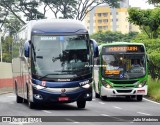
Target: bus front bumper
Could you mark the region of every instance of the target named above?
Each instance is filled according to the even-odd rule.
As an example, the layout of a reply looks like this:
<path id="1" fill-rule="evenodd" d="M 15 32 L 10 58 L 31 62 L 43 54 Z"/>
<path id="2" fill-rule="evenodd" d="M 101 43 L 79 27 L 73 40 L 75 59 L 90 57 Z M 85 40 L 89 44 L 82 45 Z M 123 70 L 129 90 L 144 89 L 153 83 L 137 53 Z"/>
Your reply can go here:
<path id="1" fill-rule="evenodd" d="M 92 99 L 92 86 L 90 86 L 90 87 L 86 89 L 86 88 L 79 87 L 73 88 L 48 88 L 40 90 L 38 90 L 33 87 L 32 86 L 33 96 L 32 94 L 33 98 L 33 102 L 36 103 L 50 103 L 54 102 L 63 103 L 68 103 L 76 101 L 91 101 Z"/>
<path id="2" fill-rule="evenodd" d="M 103 86 L 101 88 L 101 96 L 113 97 L 117 96 L 121 96 L 134 95 L 147 95 L 147 90 L 148 86 L 146 84 L 144 87 L 140 88 L 107 88 Z"/>

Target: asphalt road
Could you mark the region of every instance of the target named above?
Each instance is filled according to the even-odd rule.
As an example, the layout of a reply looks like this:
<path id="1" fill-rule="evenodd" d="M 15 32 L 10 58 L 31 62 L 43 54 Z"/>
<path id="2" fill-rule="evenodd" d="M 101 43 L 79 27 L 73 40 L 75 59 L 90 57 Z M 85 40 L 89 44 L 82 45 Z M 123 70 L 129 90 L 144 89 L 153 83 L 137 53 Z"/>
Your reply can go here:
<path id="1" fill-rule="evenodd" d="M 142 102 L 138 102 L 134 100 L 127 100 L 124 98 L 113 98 L 109 100 L 103 101 L 99 99 L 93 98 L 93 101 L 89 102 L 87 102 L 86 107 L 85 109 L 78 109 L 76 103 L 62 104 L 56 104 L 44 106 L 40 108 L 36 109 L 29 109 L 29 108 L 26 103 L 18 104 L 17 104 L 15 100 L 16 98 L 14 94 L 11 93 L 9 94 L 0 95 L 0 116 L 13 116 L 13 117 L 17 116 L 21 117 L 22 116 L 26 116 L 27 118 L 31 116 L 62 116 L 67 116 L 70 118 L 64 117 L 57 117 L 57 119 L 64 119 L 67 121 L 61 122 L 54 122 L 30 123 L 20 122 L 22 123 L 16 122 L 0 122 L 0 125 L 30 125 L 28 124 L 37 125 L 64 125 L 62 124 L 69 125 L 81 124 L 86 125 L 133 125 L 159 125 L 160 123 L 160 119 L 159 122 L 135 122 L 126 120 L 125 117 L 120 117 L 123 116 L 134 116 L 135 118 L 139 118 L 139 116 L 143 116 L 144 118 L 149 117 L 149 118 L 153 116 L 160 116 L 160 104 L 145 99 L 144 98 Z M 75 118 L 77 118 L 86 121 L 89 119 L 92 121 L 88 122 L 80 122 L 69 116 L 80 116 Z M 115 120 L 115 122 L 102 122 L 104 117 Z M 102 120 L 101 122 L 96 122 L 96 118 L 97 120 Z M 88 116 L 95 116 L 93 117 L 86 117 Z M 98 116 L 102 116 L 102 118 L 100 117 Z M 123 121 L 125 122 L 120 122 Z"/>

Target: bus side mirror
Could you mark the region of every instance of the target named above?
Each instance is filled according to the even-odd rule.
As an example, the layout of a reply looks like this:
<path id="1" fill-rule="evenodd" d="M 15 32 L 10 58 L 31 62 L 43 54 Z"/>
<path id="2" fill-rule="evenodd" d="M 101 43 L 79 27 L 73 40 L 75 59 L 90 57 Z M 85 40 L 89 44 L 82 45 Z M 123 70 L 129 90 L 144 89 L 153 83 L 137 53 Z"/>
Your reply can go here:
<path id="1" fill-rule="evenodd" d="M 94 53 L 94 58 L 95 58 L 99 56 L 98 46 L 97 42 L 93 39 L 90 39 L 90 43 L 92 44 Z"/>
<path id="2" fill-rule="evenodd" d="M 26 41 L 24 45 L 24 53 L 25 57 L 29 57 L 30 44 L 30 41 Z"/>

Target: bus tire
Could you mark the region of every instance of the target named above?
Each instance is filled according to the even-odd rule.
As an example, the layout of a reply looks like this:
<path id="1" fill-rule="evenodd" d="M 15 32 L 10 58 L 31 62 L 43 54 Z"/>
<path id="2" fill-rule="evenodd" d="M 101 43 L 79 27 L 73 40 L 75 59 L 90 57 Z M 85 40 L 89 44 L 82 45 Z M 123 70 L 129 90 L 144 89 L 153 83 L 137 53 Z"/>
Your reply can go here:
<path id="1" fill-rule="evenodd" d="M 137 101 L 142 101 L 143 97 L 142 95 L 137 95 Z"/>
<path id="2" fill-rule="evenodd" d="M 15 87 L 16 99 L 17 104 L 18 103 L 22 103 L 23 101 L 23 97 L 22 99 L 19 95 L 18 97 L 18 91 L 17 93 L 18 89 L 17 91 L 17 85 L 15 81 Z"/>
<path id="3" fill-rule="evenodd" d="M 23 98 L 22 98 L 16 94 L 16 102 L 18 103 L 22 103 L 23 102 Z"/>
<path id="4" fill-rule="evenodd" d="M 107 96 L 101 96 L 101 99 L 102 101 L 107 100 Z"/>
<path id="5" fill-rule="evenodd" d="M 100 95 L 97 93 L 95 93 L 95 97 L 98 98 L 100 98 Z"/>
<path id="6" fill-rule="evenodd" d="M 29 98 L 29 91 L 27 86 L 27 99 L 28 105 L 30 109 L 34 109 L 35 107 L 35 103 L 30 101 Z"/>
<path id="7" fill-rule="evenodd" d="M 34 109 L 35 107 L 35 103 L 28 100 L 28 105 L 30 109 Z"/>
<path id="8" fill-rule="evenodd" d="M 87 101 L 77 101 L 77 107 L 81 109 L 84 108 L 85 108 L 86 102 Z"/>

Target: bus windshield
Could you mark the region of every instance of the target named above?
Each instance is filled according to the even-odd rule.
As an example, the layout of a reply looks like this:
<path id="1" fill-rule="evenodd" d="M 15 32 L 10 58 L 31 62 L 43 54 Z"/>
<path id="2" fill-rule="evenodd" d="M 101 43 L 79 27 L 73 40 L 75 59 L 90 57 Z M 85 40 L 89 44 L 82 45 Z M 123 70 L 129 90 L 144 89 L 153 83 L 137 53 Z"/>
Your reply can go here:
<path id="1" fill-rule="evenodd" d="M 119 79 L 125 79 L 138 78 L 144 76 L 146 72 L 145 63 L 146 65 L 145 59 L 145 55 L 143 54 L 109 54 L 107 55 L 102 55 L 102 61 L 103 69 L 102 67 L 103 76 L 105 77 Z"/>
<path id="2" fill-rule="evenodd" d="M 34 36 L 33 35 L 31 48 L 32 52 L 32 73 L 35 74 L 40 77 L 53 78 L 72 78 L 86 75 L 90 73 L 91 73 L 91 68 L 87 67 L 85 67 L 85 65 L 89 65 L 91 62 L 91 57 L 89 51 L 89 41 L 87 37 L 87 35 L 81 35 L 61 36 L 41 36 L 37 35 L 39 36 Z"/>

